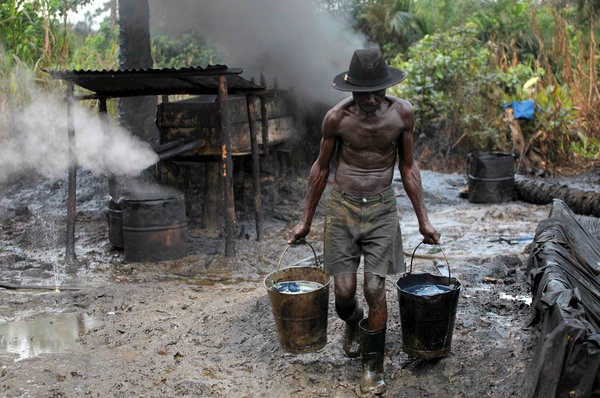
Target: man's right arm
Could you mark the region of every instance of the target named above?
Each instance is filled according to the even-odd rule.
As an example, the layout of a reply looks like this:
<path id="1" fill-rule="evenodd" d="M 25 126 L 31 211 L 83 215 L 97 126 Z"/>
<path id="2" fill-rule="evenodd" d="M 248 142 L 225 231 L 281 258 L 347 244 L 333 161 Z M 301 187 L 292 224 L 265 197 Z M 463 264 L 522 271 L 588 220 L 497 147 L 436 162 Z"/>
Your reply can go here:
<path id="1" fill-rule="evenodd" d="M 307 189 L 303 210 L 298 224 L 290 231 L 288 239 L 289 244 L 294 243 L 308 235 L 318 203 L 327 184 L 330 170 L 330 162 L 334 155 L 336 144 L 336 136 L 330 132 L 335 130 L 333 126 L 334 121 L 329 113 L 325 118 L 323 123 L 322 136 L 318 158 L 314 163 L 311 168 L 308 180 Z"/>

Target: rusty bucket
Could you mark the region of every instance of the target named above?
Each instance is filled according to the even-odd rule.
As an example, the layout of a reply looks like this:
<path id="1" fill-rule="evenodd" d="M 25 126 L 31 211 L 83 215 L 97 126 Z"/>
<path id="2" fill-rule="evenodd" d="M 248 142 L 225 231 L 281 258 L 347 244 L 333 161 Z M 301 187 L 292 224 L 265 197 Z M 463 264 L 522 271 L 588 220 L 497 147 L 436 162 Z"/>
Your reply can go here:
<path id="1" fill-rule="evenodd" d="M 268 293 L 281 347 L 286 352 L 297 354 L 316 352 L 325 346 L 327 342 L 327 331 L 329 296 L 329 289 L 331 276 L 318 266 L 317 257 L 313 247 L 309 243 L 315 258 L 315 266 L 292 266 L 280 269 L 282 260 L 290 245 L 286 247 L 279 259 L 277 270 L 266 277 L 264 283 Z M 288 287 L 293 286 L 310 286 L 306 291 L 298 290 L 294 291 Z"/>
<path id="2" fill-rule="evenodd" d="M 416 248 L 411 259 L 410 270 L 399 279 L 396 283 L 399 301 L 402 336 L 402 350 L 410 356 L 426 359 L 441 358 L 447 356 L 450 352 L 458 300 L 461 287 L 461 283 L 450 275 L 450 266 L 444 253 L 448 270 L 448 276 L 434 275 L 427 273 L 412 273 L 412 259 L 421 242 Z"/>

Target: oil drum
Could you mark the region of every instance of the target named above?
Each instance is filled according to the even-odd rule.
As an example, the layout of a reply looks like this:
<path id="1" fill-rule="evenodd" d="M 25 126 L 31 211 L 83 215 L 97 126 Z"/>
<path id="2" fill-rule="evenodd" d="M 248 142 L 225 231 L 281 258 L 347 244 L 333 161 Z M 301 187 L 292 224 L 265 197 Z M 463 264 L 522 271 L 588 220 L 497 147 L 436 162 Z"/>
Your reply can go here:
<path id="1" fill-rule="evenodd" d="M 108 224 L 108 232 L 109 242 L 112 247 L 118 249 L 123 249 L 124 247 L 122 225 L 122 211 L 120 201 L 110 197 L 108 204 L 107 220 Z"/>
<path id="2" fill-rule="evenodd" d="M 168 193 L 170 194 L 136 195 L 127 196 L 121 200 L 123 222 L 123 238 L 125 257 L 126 262 L 157 261 L 163 261 L 176 259 L 186 256 L 188 251 L 188 232 L 184 197 L 183 193 Z"/>
<path id="3" fill-rule="evenodd" d="M 468 195 L 468 200 L 473 203 L 499 203 L 511 201 L 515 198 L 515 161 L 514 157 L 511 153 L 497 152 L 478 153 L 477 154 L 469 153 L 467 159 Z"/>

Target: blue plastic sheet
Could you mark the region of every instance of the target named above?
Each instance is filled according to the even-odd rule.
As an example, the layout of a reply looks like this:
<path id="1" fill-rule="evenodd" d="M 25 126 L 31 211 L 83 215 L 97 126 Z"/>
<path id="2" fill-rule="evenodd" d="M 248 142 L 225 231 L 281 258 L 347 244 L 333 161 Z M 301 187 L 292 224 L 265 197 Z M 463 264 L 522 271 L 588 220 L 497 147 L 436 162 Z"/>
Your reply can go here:
<path id="1" fill-rule="evenodd" d="M 532 120 L 534 117 L 536 106 L 535 102 L 532 100 L 526 100 L 522 101 L 513 101 L 509 103 L 503 105 L 503 109 L 506 109 L 508 107 L 512 107 L 514 111 L 514 117 L 518 119 L 519 118 L 523 118 Z"/>

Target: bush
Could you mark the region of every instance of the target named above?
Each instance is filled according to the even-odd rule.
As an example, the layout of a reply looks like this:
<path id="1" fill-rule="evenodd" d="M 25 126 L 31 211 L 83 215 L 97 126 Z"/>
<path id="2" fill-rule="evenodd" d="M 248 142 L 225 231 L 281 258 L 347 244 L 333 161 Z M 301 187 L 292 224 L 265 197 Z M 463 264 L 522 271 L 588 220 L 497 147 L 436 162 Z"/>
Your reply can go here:
<path id="1" fill-rule="evenodd" d="M 468 152 L 474 150 L 493 150 L 506 145 L 505 129 L 502 125 L 501 108 L 502 101 L 497 69 L 493 63 L 493 55 L 489 48 L 478 40 L 476 30 L 469 26 L 452 29 L 443 33 L 427 36 L 410 48 L 408 61 L 394 60 L 393 65 L 407 71 L 408 76 L 406 82 L 392 89 L 395 94 L 410 101 L 415 109 L 417 146 L 417 151 L 432 153 L 428 156 L 447 159 L 453 155 L 462 157 Z"/>

